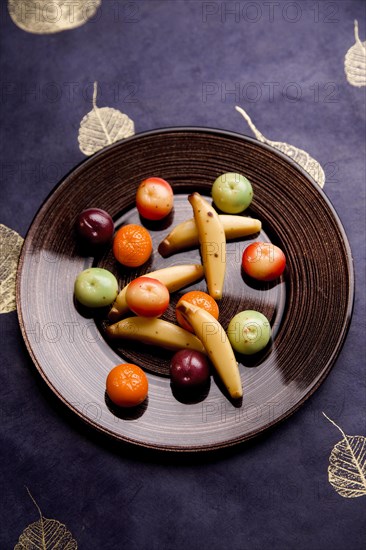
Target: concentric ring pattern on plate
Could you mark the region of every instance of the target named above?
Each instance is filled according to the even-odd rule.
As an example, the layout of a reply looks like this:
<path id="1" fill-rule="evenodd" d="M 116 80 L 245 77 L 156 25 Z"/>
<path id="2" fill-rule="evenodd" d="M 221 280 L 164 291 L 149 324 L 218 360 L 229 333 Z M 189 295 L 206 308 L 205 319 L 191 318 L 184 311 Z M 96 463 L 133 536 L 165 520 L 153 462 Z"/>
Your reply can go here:
<path id="1" fill-rule="evenodd" d="M 177 128 L 147 132 L 113 145 L 84 162 L 66 177 L 47 199 L 34 219 L 25 241 L 19 266 L 17 293 L 19 319 L 25 341 L 36 367 L 56 395 L 89 424 L 119 439 L 150 447 L 173 450 L 207 450 L 231 445 L 254 436 L 291 414 L 314 392 L 332 367 L 344 341 L 351 317 L 354 288 L 352 260 L 347 239 L 338 217 L 325 195 L 304 171 L 281 153 L 250 138 L 217 130 L 194 128 Z M 184 196 L 195 189 L 208 196 L 213 181 L 220 174 L 228 171 L 240 172 L 251 180 L 255 195 L 249 214 L 262 220 L 264 234 L 254 237 L 267 239 L 281 246 L 289 260 L 285 274 L 278 283 L 261 287 L 245 282 L 240 272 L 240 255 L 246 243 L 231 243 L 231 254 L 220 320 L 225 327 L 238 310 L 256 306 L 270 317 L 275 329 L 271 348 L 255 361 L 239 358 L 244 394 L 241 406 L 233 406 L 213 379 L 206 398 L 194 403 L 184 403 L 173 395 L 167 375 L 168 357 L 156 350 L 113 349 L 105 339 L 96 320 L 77 310 L 73 298 L 73 286 L 76 275 L 90 265 L 110 265 L 122 282 L 134 275 L 113 264 L 110 255 L 97 259 L 80 256 L 73 234 L 73 223 L 78 213 L 88 207 L 100 207 L 110 212 L 117 224 L 139 220 L 134 201 L 137 186 L 144 178 L 154 175 L 168 179 L 177 195 L 174 216 L 168 221 L 173 225 L 182 218 L 192 215 Z M 113 410 L 105 400 L 105 377 L 112 367 L 135 353 L 149 376 L 149 399 L 140 409 L 127 413 Z M 191 251 L 165 259 L 160 258 L 155 246 L 154 256 L 144 270 L 199 260 L 198 251 Z M 155 245 L 170 228 L 150 227 Z"/>

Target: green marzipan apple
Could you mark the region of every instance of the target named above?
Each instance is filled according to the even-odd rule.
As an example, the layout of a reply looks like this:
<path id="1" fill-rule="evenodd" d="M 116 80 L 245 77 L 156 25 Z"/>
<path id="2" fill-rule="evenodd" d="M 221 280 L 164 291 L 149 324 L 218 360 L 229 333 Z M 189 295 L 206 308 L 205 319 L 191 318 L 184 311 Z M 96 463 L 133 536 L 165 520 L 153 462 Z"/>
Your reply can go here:
<path id="1" fill-rule="evenodd" d="M 265 348 L 271 337 L 271 327 L 267 318 L 260 312 L 253 310 L 247 310 L 239 313 L 233 317 L 229 324 L 227 332 L 230 342 L 235 351 L 246 355 L 250 355 L 258 352 Z"/>
<path id="2" fill-rule="evenodd" d="M 90 268 L 81 272 L 77 277 L 75 281 L 74 290 L 75 298 L 84 306 L 92 308 L 96 308 L 110 305 L 115 299 L 118 293 L 118 283 L 114 275 L 108 270 L 100 268 Z"/>
<path id="3" fill-rule="evenodd" d="M 251 184 L 247 178 L 240 174 L 231 172 L 220 175 L 214 182 L 211 193 L 215 205 L 223 212 L 230 214 L 236 214 L 242 212 L 251 204 L 253 196 L 253 190 Z"/>

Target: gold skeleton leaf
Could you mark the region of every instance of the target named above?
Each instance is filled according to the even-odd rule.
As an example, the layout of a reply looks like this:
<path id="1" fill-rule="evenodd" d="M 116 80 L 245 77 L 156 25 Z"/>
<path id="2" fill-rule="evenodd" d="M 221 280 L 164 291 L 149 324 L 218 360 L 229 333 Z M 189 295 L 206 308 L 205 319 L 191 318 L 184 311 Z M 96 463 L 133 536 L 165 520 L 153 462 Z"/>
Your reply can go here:
<path id="1" fill-rule="evenodd" d="M 14 550 L 49 550 L 53 549 L 62 550 L 77 550 L 78 546 L 72 535 L 67 529 L 65 525 L 56 520 L 44 518 L 42 512 L 27 488 L 30 497 L 34 503 L 40 515 L 40 519 L 27 527 L 20 536 L 17 544 L 15 545 Z"/>
<path id="2" fill-rule="evenodd" d="M 358 87 L 366 86 L 366 42 L 361 42 L 358 31 L 358 23 L 355 19 L 354 24 L 355 44 L 347 51 L 344 64 L 345 72 L 348 82 L 352 85 Z"/>
<path id="3" fill-rule="evenodd" d="M 8 7 L 9 13 L 14 23 L 23 30 L 31 33 L 40 34 L 51 34 L 75 28 L 83 25 L 89 20 L 93 18 L 101 4 L 101 0 L 78 0 L 71 2 L 67 0 L 8 0 Z"/>
<path id="4" fill-rule="evenodd" d="M 80 124 L 78 139 L 80 149 L 85 155 L 89 156 L 101 149 L 117 141 L 134 135 L 134 123 L 127 115 L 122 113 L 118 110 L 109 107 L 99 108 L 96 105 L 97 91 L 97 82 L 94 83 L 93 104 L 93 108 L 82 120 Z"/>
<path id="5" fill-rule="evenodd" d="M 16 309 L 16 275 L 19 258 L 23 242 L 23 238 L 11 229 L 1 224 L 0 225 L 0 314 L 11 312 Z"/>
<path id="6" fill-rule="evenodd" d="M 313 179 L 317 182 L 320 187 L 324 187 L 325 179 L 325 174 L 320 164 L 305 151 L 283 142 L 277 142 L 269 140 L 263 136 L 259 130 L 255 126 L 247 113 L 240 106 L 235 106 L 236 110 L 242 115 L 255 135 L 258 140 L 271 146 L 282 152 L 291 158 L 300 165 L 303 169 L 307 171 Z"/>
<path id="7" fill-rule="evenodd" d="M 366 496 L 366 438 L 363 436 L 352 436 L 346 435 L 340 427 L 323 412 L 323 415 L 343 434 L 343 439 L 334 446 L 329 459 L 328 476 L 329 482 L 340 495 L 346 498 L 354 498 L 362 496 Z"/>

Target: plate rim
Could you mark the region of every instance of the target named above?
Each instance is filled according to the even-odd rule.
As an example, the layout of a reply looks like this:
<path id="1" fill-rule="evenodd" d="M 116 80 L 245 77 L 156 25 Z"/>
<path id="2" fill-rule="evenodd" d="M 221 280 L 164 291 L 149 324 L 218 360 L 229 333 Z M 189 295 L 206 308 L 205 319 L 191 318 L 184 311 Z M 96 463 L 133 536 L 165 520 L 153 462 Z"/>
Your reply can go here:
<path id="1" fill-rule="evenodd" d="M 257 437 L 281 423 L 295 412 L 313 395 L 323 382 L 334 365 L 345 343 L 350 326 L 354 308 L 355 296 L 355 277 L 354 262 L 351 247 L 341 219 L 331 201 L 324 191 L 306 170 L 293 159 L 271 145 L 262 142 L 251 136 L 217 128 L 197 126 L 175 126 L 171 127 L 158 128 L 138 133 L 130 137 L 116 142 L 83 159 L 65 174 L 53 187 L 41 203 L 36 212 L 25 235 L 16 273 L 16 300 L 17 314 L 22 336 L 29 354 L 36 369 L 51 391 L 61 400 L 62 404 L 78 416 L 85 423 L 105 435 L 115 440 L 147 449 L 170 452 L 213 452 L 220 449 L 229 448 Z M 290 165 L 298 171 L 307 179 L 320 195 L 331 212 L 333 218 L 339 229 L 346 252 L 349 285 L 348 290 L 347 310 L 343 323 L 344 329 L 330 358 L 326 367 L 309 391 L 287 411 L 252 434 L 247 434 L 244 438 L 240 436 L 220 443 L 212 444 L 182 446 L 147 443 L 114 433 L 107 428 L 103 427 L 85 415 L 66 400 L 49 379 L 35 356 L 24 325 L 21 300 L 21 281 L 25 256 L 26 243 L 33 235 L 37 219 L 54 193 L 64 184 L 71 174 L 75 175 L 89 163 L 93 162 L 113 149 L 132 141 L 151 136 L 166 134 L 167 133 L 194 133 L 209 134 L 231 138 L 251 143 L 272 153 Z"/>

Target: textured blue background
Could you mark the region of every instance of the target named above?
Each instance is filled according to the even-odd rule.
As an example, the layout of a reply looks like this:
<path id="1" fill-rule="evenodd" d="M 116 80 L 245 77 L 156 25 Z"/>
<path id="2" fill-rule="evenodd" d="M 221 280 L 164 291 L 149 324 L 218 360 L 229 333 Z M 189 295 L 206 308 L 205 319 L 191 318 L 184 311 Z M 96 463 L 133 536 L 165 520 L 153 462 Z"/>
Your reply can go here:
<path id="1" fill-rule="evenodd" d="M 272 140 L 284 141 L 305 149 L 324 166 L 327 178 L 325 190 L 344 224 L 353 251 L 357 281 L 355 310 L 348 338 L 334 369 L 319 390 L 294 416 L 250 444 L 210 456 L 174 456 L 148 453 L 111 443 L 89 431 L 54 398 L 38 376 L 23 345 L 15 312 L 0 316 L 1 497 L 0 550 L 12 549 L 23 529 L 38 516 L 23 486 L 28 486 L 46 517 L 59 519 L 71 530 L 81 549 L 174 550 L 190 549 L 277 550 L 360 550 L 365 548 L 365 498 L 346 500 L 334 492 L 327 479 L 328 457 L 340 434 L 321 414 L 323 410 L 350 434 L 366 435 L 365 340 L 365 90 L 348 85 L 343 66 L 345 53 L 353 43 L 353 19 L 359 19 L 361 39 L 365 39 L 365 1 L 229 2 L 174 1 L 162 0 L 128 2 L 104 0 L 95 20 L 77 29 L 54 35 L 32 35 L 17 28 L 8 16 L 5 1 L 1 8 L 0 221 L 24 236 L 40 204 L 61 177 L 84 158 L 78 147 L 77 136 L 80 120 L 91 108 L 92 81 L 100 82 L 98 104 L 123 110 L 135 121 L 137 132 L 166 126 L 187 125 L 214 127 L 250 134 L 247 124 L 233 108 L 237 103 L 245 107 L 262 133 Z"/>

